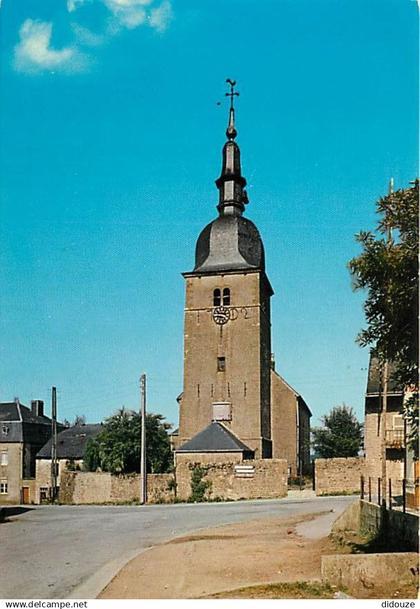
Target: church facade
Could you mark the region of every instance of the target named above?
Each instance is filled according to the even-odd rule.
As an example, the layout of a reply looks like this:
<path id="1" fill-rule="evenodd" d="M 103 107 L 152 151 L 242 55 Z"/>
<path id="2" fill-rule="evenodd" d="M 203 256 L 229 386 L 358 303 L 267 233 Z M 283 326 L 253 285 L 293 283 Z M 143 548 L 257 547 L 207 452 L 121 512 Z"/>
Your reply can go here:
<path id="1" fill-rule="evenodd" d="M 248 200 L 245 188 L 246 181 L 241 172 L 240 148 L 236 142 L 235 111 L 233 104 L 234 89 L 231 82 L 231 103 L 226 143 L 223 148 L 222 172 L 216 183 L 219 192 L 218 217 L 203 229 L 197 240 L 194 270 L 183 274 L 186 284 L 184 332 L 184 373 L 183 392 L 179 399 L 179 431 L 175 443 L 176 454 L 196 460 L 199 454 L 206 455 L 207 460 L 235 451 L 245 459 L 287 458 L 291 475 L 306 471 L 309 465 L 309 420 L 311 413 L 304 401 L 274 370 L 271 343 L 271 312 L 270 301 L 274 291 L 266 274 L 263 242 L 256 226 L 243 215 Z"/>

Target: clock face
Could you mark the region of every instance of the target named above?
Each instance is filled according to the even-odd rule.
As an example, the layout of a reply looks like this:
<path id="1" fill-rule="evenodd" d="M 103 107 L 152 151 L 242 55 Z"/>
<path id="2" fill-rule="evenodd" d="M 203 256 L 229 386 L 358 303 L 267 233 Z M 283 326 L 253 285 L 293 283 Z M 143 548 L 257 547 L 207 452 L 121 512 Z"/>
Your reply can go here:
<path id="1" fill-rule="evenodd" d="M 222 306 L 218 306 L 213 309 L 213 314 L 212 312 L 214 322 L 219 325 L 222 325 L 228 322 L 230 318 L 230 310 L 227 308 Z"/>

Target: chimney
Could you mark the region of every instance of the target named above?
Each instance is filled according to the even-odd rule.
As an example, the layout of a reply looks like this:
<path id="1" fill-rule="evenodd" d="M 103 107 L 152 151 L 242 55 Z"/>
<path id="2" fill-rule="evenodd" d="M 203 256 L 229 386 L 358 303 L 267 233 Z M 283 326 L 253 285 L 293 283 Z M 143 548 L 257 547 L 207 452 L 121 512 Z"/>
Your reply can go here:
<path id="1" fill-rule="evenodd" d="M 41 400 L 32 400 L 31 403 L 31 411 L 34 416 L 44 416 L 44 402 Z"/>

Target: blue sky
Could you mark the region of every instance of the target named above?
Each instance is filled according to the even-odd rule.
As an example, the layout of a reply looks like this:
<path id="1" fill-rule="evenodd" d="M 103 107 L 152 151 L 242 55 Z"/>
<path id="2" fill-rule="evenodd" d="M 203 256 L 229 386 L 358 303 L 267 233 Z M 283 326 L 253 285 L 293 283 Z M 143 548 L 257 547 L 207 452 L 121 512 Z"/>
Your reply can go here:
<path id="1" fill-rule="evenodd" d="M 246 213 L 260 229 L 266 248 L 267 272 L 276 294 L 272 300 L 273 347 L 279 372 L 303 395 L 313 412 L 313 424 L 334 405 L 346 402 L 362 417 L 368 353 L 355 344 L 355 336 L 363 324 L 363 294 L 353 294 L 346 263 L 359 252 L 354 233 L 375 227 L 375 201 L 386 192 L 391 175 L 397 188 L 404 187 L 417 175 L 417 73 L 417 3 L 410 0 L 67 0 L 3 0 L 1 5 L 0 152 L 1 183 L 0 324 L 0 400 L 49 398 L 51 385 L 57 385 L 60 418 L 84 414 L 91 423 L 100 420 L 122 405 L 138 408 L 138 376 L 147 371 L 149 408 L 177 423 L 176 397 L 182 389 L 184 284 L 180 273 L 193 268 L 195 241 L 201 229 L 216 215 L 217 191 L 213 183 L 219 174 L 227 115 L 224 80 L 228 77 L 238 80 L 237 125 L 250 202 Z"/>

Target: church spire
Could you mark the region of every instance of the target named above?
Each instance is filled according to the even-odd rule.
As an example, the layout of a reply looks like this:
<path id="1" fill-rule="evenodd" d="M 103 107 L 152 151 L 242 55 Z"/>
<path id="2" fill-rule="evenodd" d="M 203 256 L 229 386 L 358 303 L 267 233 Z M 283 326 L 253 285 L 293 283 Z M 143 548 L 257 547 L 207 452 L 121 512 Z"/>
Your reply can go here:
<path id="1" fill-rule="evenodd" d="M 223 148 L 223 156 L 221 176 L 216 181 L 216 185 L 219 191 L 219 203 L 217 207 L 221 216 L 228 215 L 241 216 L 244 210 L 244 206 L 248 201 L 245 189 L 246 183 L 245 178 L 241 175 L 240 154 L 239 147 L 235 141 L 237 133 L 235 126 L 235 118 L 234 97 L 240 95 L 234 89 L 237 82 L 228 78 L 226 82 L 230 85 L 230 91 L 225 94 L 230 97 L 229 120 L 226 135 L 228 139 Z"/>

